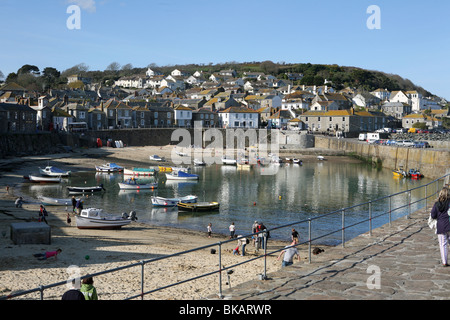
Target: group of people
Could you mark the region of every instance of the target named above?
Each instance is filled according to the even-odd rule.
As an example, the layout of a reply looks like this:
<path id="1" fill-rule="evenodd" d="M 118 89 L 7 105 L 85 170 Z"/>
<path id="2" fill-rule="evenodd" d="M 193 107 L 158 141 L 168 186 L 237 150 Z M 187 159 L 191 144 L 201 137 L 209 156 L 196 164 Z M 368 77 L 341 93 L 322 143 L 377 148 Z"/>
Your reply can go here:
<path id="1" fill-rule="evenodd" d="M 77 288 L 77 283 L 76 279 L 72 279 L 72 287 L 62 295 L 62 300 L 98 300 L 97 291 L 93 284 L 94 282 L 92 277 L 88 276 L 82 280 L 80 289 Z"/>

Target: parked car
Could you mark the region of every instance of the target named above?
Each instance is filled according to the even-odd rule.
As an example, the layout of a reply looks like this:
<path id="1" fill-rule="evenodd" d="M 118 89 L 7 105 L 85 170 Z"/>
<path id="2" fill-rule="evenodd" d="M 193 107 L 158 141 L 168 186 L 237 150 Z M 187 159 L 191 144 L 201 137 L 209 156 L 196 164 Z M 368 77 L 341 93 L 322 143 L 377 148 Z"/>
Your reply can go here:
<path id="1" fill-rule="evenodd" d="M 412 147 L 414 146 L 414 141 L 408 140 L 404 140 L 402 141 L 398 141 L 398 143 L 397 143 L 399 146 Z"/>
<path id="2" fill-rule="evenodd" d="M 424 141 L 418 141 L 420 142 L 415 142 L 414 145 L 415 148 L 429 148 L 431 147 L 428 142 Z"/>

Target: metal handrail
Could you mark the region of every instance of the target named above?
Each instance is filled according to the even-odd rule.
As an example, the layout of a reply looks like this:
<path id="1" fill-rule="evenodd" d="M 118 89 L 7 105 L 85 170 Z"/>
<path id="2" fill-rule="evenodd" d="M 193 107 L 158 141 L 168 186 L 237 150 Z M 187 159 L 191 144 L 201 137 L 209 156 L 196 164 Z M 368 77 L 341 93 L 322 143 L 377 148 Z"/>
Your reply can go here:
<path id="1" fill-rule="evenodd" d="M 243 238 L 251 238 L 257 236 L 264 235 L 264 243 L 267 244 L 267 233 L 262 231 L 221 242 L 211 244 L 172 254 L 154 258 L 88 275 L 79 278 L 80 280 L 88 277 L 95 277 L 139 266 L 141 267 L 141 293 L 127 298 L 124 300 L 130 300 L 139 298 L 143 299 L 145 295 L 209 276 L 219 273 L 219 291 L 218 296 L 223 299 L 222 288 L 222 272 L 229 270 L 256 260 L 264 258 L 264 269 L 262 274 L 262 279 L 267 279 L 266 270 L 266 262 L 267 256 L 285 250 L 283 248 L 267 252 L 267 245 L 264 246 L 264 254 L 259 255 L 241 262 L 226 267 L 221 264 L 221 250 L 223 245 Z M 391 216 L 393 212 L 408 207 L 407 219 L 410 215 L 411 205 L 424 201 L 427 207 L 428 199 L 439 193 L 439 181 L 450 178 L 450 173 L 427 184 L 386 196 L 382 197 L 378 199 L 336 210 L 314 217 L 265 230 L 269 232 L 307 223 L 308 225 L 308 240 L 292 245 L 292 247 L 308 244 L 309 248 L 309 263 L 311 263 L 312 243 L 318 240 L 339 232 L 342 232 L 341 243 L 343 247 L 345 244 L 345 230 L 360 224 L 369 222 L 369 230 L 370 236 L 372 231 L 372 220 L 380 217 L 389 214 L 389 225 L 391 222 Z M 147 291 L 144 291 L 144 265 L 175 257 L 193 252 L 219 246 L 219 268 L 213 271 Z M 342 218 L 341 227 L 314 238 L 312 236 L 312 222 L 319 219 L 336 214 L 341 214 Z M 369 205 L 369 217 L 358 221 L 349 225 L 345 225 L 345 214 L 347 210 Z M 11 294 L 7 296 L 0 297 L 0 300 L 6 300 L 33 293 L 40 292 L 40 300 L 44 300 L 44 292 L 45 290 L 67 284 L 67 281 L 60 282 L 32 289 Z M 389 199 L 389 210 L 381 213 L 375 216 L 372 215 L 372 204 Z M 409 202 L 396 208 L 392 208 L 391 201 L 393 197 L 401 195 L 407 193 Z M 411 191 L 417 190 L 425 188 L 425 197 L 419 199 L 415 201 L 411 202 Z M 435 190 L 428 196 L 428 186 L 435 184 Z"/>

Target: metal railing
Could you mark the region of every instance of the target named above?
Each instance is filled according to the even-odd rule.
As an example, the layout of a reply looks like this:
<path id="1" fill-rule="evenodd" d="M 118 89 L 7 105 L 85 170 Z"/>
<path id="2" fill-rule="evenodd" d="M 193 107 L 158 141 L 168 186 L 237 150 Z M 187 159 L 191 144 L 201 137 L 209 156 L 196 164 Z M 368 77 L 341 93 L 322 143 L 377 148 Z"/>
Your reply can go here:
<path id="1" fill-rule="evenodd" d="M 141 267 L 140 282 L 140 293 L 124 299 L 129 300 L 140 298 L 144 300 L 144 296 L 172 287 L 213 275 L 217 273 L 219 277 L 218 292 L 218 297 L 223 299 L 222 277 L 223 273 L 240 266 L 259 259 L 264 259 L 264 266 L 263 271 L 260 275 L 261 280 L 267 279 L 267 257 L 275 253 L 281 252 L 284 248 L 268 251 L 267 240 L 267 232 L 261 232 L 242 236 L 237 238 L 200 247 L 185 251 L 141 261 L 136 263 L 83 276 L 78 278 L 78 281 L 88 277 L 95 277 L 128 269 L 137 267 Z M 364 203 L 337 210 L 315 217 L 310 218 L 265 230 L 271 233 L 278 230 L 306 224 L 308 232 L 308 240 L 297 243 L 295 247 L 307 244 L 309 253 L 307 262 L 312 263 L 312 244 L 333 234 L 340 233 L 340 241 L 342 246 L 345 246 L 347 230 L 361 224 L 367 223 L 369 235 L 372 235 L 373 225 L 374 220 L 384 216 L 388 216 L 388 222 L 390 225 L 394 213 L 403 209 L 398 218 L 403 217 L 409 218 L 413 210 L 418 210 L 428 206 L 430 198 L 435 199 L 441 188 L 439 184 L 445 185 L 445 179 L 450 179 L 450 173 L 427 184 Z M 146 291 L 145 290 L 145 265 L 184 255 L 193 252 L 213 248 L 218 248 L 218 269 L 210 272 L 205 273 L 180 281 Z M 234 242 L 242 238 L 260 237 L 262 236 L 264 240 L 264 253 L 227 267 L 223 266 L 222 261 L 222 251 L 224 245 L 230 242 Z M 333 216 L 337 216 L 341 222 L 341 226 L 335 230 L 329 230 L 323 234 L 314 237 L 313 228 L 313 222 L 317 226 L 316 220 L 328 218 Z M 0 297 L 1 301 L 35 293 L 40 293 L 40 300 L 44 300 L 44 291 L 59 286 L 67 285 L 68 281 L 64 281 L 39 287 L 30 290 L 14 293 L 7 296 Z M 355 211 L 355 208 L 364 213 L 366 217 L 347 225 L 345 225 L 350 211 Z M 374 205 L 379 202 L 384 207 L 388 203 L 388 209 L 381 212 L 374 210 Z M 393 198 L 403 197 L 405 199 L 398 200 L 403 204 L 393 207 Z M 412 192 L 423 193 L 415 200 L 412 199 Z M 422 202 L 422 207 L 413 209 L 414 205 L 418 205 Z"/>

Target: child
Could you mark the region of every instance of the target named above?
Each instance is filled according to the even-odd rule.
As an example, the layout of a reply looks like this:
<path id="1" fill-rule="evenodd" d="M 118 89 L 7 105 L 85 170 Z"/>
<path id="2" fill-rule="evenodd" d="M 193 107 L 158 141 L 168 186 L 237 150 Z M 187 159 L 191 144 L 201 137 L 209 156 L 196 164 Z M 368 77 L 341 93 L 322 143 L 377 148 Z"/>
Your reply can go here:
<path id="1" fill-rule="evenodd" d="M 58 254 L 62 252 L 62 250 L 60 249 L 55 250 L 57 251 L 52 251 L 48 252 L 35 254 L 33 256 L 37 258 L 39 259 L 37 260 L 45 260 L 51 257 L 55 257 L 56 260 Z"/>

